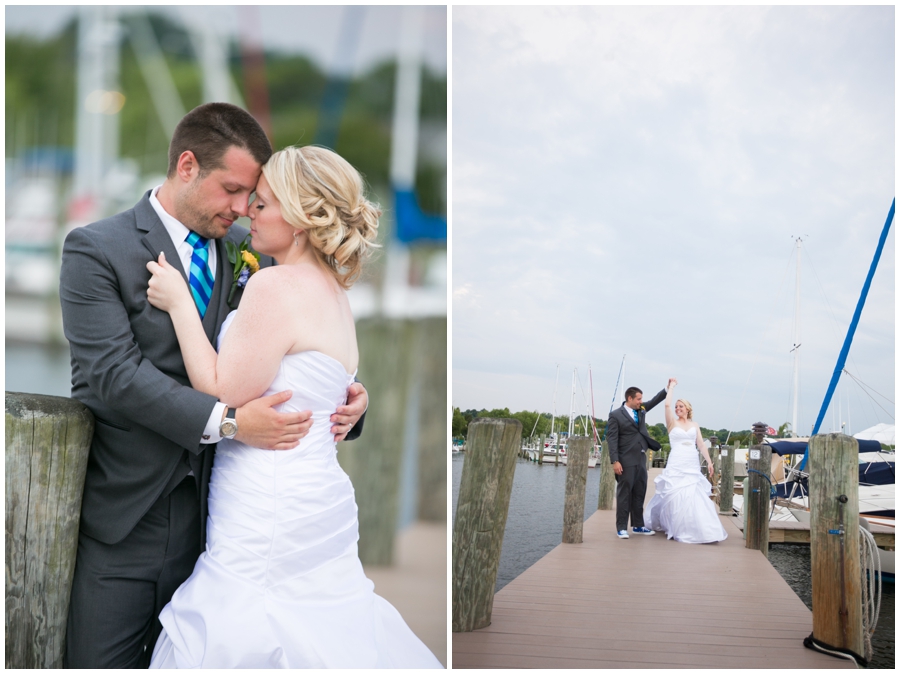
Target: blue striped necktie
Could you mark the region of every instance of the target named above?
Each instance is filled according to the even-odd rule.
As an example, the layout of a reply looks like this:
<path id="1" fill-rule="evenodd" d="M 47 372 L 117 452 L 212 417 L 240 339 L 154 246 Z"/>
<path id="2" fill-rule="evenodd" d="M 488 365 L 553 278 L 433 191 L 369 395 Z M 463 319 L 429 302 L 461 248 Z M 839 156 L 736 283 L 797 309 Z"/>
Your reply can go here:
<path id="1" fill-rule="evenodd" d="M 214 282 L 209 267 L 209 257 L 208 246 L 209 240 L 192 231 L 185 240 L 193 247 L 190 265 L 189 282 L 191 292 L 202 319 L 205 315 L 211 296 Z"/>
<path id="2" fill-rule="evenodd" d="M 638 412 L 637 410 L 633 410 L 633 414 L 635 422 L 635 423 L 639 425 L 639 419 Z"/>

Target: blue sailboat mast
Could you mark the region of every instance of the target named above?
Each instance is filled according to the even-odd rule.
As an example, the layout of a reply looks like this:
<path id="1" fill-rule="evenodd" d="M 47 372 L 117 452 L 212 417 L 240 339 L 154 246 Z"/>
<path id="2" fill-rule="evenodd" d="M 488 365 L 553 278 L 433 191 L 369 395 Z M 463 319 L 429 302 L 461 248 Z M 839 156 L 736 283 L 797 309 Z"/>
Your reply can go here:
<path id="1" fill-rule="evenodd" d="M 856 328 L 860 318 L 874 274 L 881 256 L 893 220 L 895 209 L 895 198 L 892 203 L 880 237 L 879 242 L 852 319 L 828 388 L 817 419 L 811 434 L 812 437 L 817 434 L 823 421 L 846 361 Z M 801 470 L 806 464 L 809 451 L 808 447 L 799 466 Z"/>

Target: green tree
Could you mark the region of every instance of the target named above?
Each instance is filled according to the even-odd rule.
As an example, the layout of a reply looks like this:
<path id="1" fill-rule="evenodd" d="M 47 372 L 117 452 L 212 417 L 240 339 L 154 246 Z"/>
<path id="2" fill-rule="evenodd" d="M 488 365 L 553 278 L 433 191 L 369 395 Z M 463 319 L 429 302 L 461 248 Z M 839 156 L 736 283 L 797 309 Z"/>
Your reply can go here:
<path id="1" fill-rule="evenodd" d="M 465 437 L 467 433 L 468 421 L 456 406 L 453 410 L 451 428 L 452 437 L 456 438 Z"/>

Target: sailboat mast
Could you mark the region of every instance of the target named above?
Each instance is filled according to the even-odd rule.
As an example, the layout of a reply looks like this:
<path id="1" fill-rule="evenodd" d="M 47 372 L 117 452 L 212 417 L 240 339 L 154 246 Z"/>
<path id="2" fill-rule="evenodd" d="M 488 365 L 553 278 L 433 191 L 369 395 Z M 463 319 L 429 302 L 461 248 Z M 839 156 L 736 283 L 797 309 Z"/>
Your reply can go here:
<path id="1" fill-rule="evenodd" d="M 797 428 L 798 428 L 799 386 L 800 358 L 800 304 L 801 270 L 801 248 L 802 240 L 799 236 L 796 240 L 796 251 L 797 255 L 796 270 L 795 305 L 792 347 L 793 357 L 793 403 L 791 433 L 793 437 L 798 437 Z"/>
<path id="2" fill-rule="evenodd" d="M 572 394 L 570 408 L 570 414 L 568 434 L 571 437 L 574 431 L 575 407 L 576 381 L 576 376 L 577 368 L 573 369 L 572 386 Z"/>
<path id="3" fill-rule="evenodd" d="M 557 364 L 556 383 L 554 388 L 553 409 L 551 423 L 551 439 L 553 435 L 555 428 L 556 399 L 557 392 L 558 388 L 559 364 Z"/>

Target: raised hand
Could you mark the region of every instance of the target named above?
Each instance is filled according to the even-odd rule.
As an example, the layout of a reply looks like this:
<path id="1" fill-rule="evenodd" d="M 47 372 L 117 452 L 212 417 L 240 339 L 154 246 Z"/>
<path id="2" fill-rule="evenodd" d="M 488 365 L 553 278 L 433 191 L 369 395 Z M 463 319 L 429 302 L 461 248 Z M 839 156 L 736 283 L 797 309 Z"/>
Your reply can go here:
<path id="1" fill-rule="evenodd" d="M 668 390 L 674 386 L 677 385 L 677 379 L 674 377 L 670 377 L 667 384 L 667 390 Z"/>
<path id="2" fill-rule="evenodd" d="M 187 306 L 194 304 L 189 289 L 181 272 L 166 261 L 164 252 L 160 252 L 158 261 L 149 261 L 146 266 L 152 275 L 148 285 L 147 297 L 151 305 L 157 308 L 170 313 L 183 305 Z"/>

